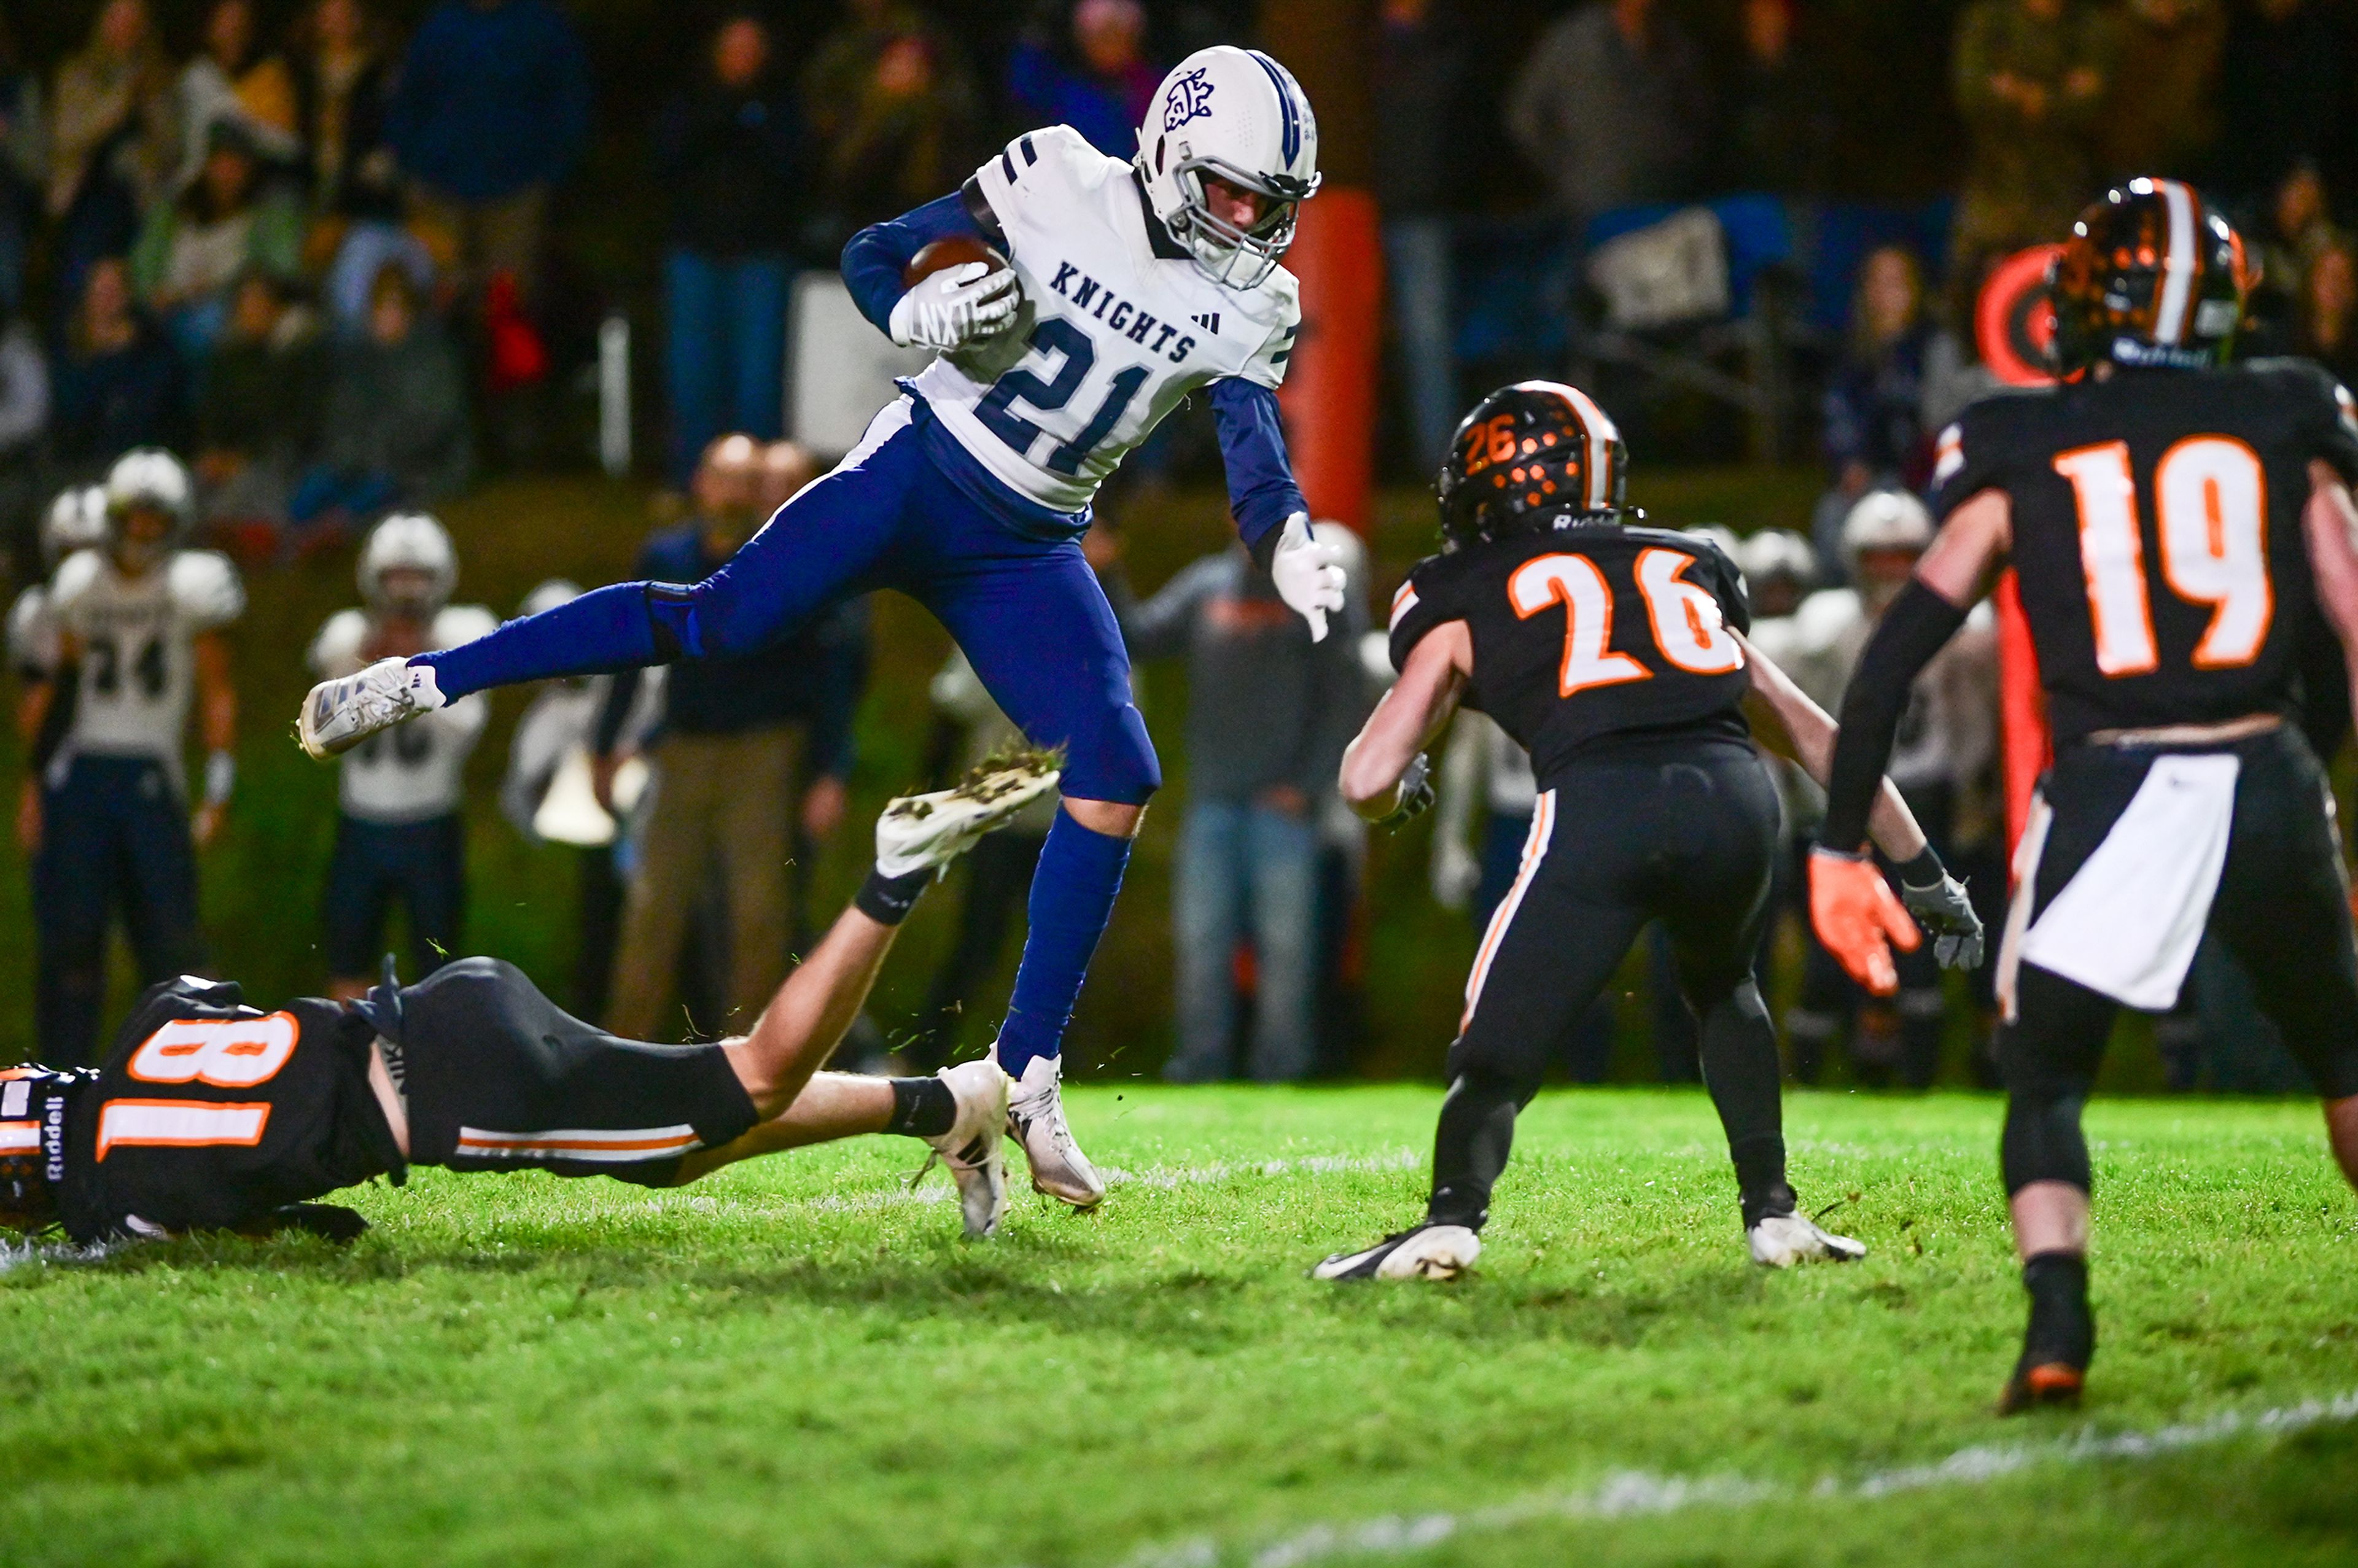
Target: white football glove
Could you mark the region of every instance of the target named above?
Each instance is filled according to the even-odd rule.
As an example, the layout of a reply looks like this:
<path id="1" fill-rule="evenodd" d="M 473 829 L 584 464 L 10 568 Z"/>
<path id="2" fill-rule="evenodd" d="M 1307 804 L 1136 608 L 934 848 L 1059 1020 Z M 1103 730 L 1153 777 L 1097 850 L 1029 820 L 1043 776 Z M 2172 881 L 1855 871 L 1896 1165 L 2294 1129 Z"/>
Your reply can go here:
<path id="1" fill-rule="evenodd" d="M 897 344 L 949 351 L 994 334 L 1011 322 L 1021 304 L 1021 291 L 1011 267 L 992 268 L 985 262 L 970 262 L 933 273 L 907 290 L 894 305 L 889 319 L 889 334 Z"/>
<path id="2" fill-rule="evenodd" d="M 1314 643 L 1327 635 L 1327 616 L 1343 610 L 1347 579 L 1340 546 L 1318 542 L 1310 533 L 1307 513 L 1297 513 L 1286 519 L 1271 560 L 1271 574 L 1282 600 L 1309 622 Z"/>

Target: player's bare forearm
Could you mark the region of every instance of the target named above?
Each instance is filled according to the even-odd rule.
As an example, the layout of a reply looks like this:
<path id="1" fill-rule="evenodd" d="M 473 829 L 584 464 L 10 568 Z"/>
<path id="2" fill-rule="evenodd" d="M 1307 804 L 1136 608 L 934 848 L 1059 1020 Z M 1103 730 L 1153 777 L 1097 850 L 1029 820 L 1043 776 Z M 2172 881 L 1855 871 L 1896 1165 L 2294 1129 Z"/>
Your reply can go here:
<path id="1" fill-rule="evenodd" d="M 847 908 L 817 946 L 785 980 L 746 1037 L 728 1044 L 729 1061 L 764 1120 L 784 1112 L 836 1047 L 864 1004 L 898 930 L 854 908 Z"/>
<path id="2" fill-rule="evenodd" d="M 217 633 L 206 633 L 193 639 L 194 666 L 200 698 L 201 740 L 207 751 L 224 752 L 234 748 L 238 716 L 238 700 L 232 676 L 231 657 L 226 641 Z"/>
<path id="3" fill-rule="evenodd" d="M 1942 524 L 1932 543 L 1915 566 L 1915 579 L 1961 610 L 1969 609 L 1992 590 L 2011 548 L 2011 499 L 2002 491 L 1983 491 L 1958 506 Z"/>
<path id="4" fill-rule="evenodd" d="M 1397 683 L 1387 692 L 1345 753 L 1338 784 L 1344 797 L 1361 816 L 1376 821 L 1390 816 L 1397 807 L 1399 784 L 1416 757 L 1440 732 L 1455 711 L 1471 663 L 1470 635 L 1463 621 L 1437 627 L 1418 643 Z"/>
<path id="5" fill-rule="evenodd" d="M 1745 650 L 1752 685 L 1745 705 L 1757 731 L 1774 750 L 1796 762 L 1821 788 L 1828 786 L 1840 729 L 1835 722 L 1772 661 L 1736 633 Z M 1877 847 L 1896 862 L 1910 861 L 1927 848 L 1927 839 L 1898 791 L 1887 778 L 1882 783 L 1869 814 L 1868 833 Z"/>
<path id="6" fill-rule="evenodd" d="M 2311 494 L 2303 514 L 2304 528 L 2318 599 L 2344 651 L 2351 676 L 2353 713 L 2358 713 L 2358 506 L 2348 486 L 2331 466 L 2319 460 L 2310 463 Z"/>
<path id="7" fill-rule="evenodd" d="M 813 1075 L 785 1109 L 723 1147 L 694 1152 L 682 1160 L 676 1184 L 686 1184 L 730 1163 L 841 1139 L 882 1132 L 891 1120 L 894 1101 L 889 1080 L 865 1076 L 822 1072 Z"/>

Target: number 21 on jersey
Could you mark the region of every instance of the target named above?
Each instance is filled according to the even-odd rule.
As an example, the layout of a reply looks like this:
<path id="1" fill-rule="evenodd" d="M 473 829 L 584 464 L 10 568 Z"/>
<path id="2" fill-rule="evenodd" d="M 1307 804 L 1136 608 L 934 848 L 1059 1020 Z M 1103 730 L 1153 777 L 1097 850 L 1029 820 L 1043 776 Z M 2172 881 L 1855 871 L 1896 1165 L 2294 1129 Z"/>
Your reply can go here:
<path id="1" fill-rule="evenodd" d="M 1633 656 L 1611 649 L 1615 596 L 1600 568 L 1585 556 L 1551 553 L 1522 564 L 1509 579 L 1508 595 L 1519 618 L 1528 619 L 1561 603 L 1567 616 L 1559 696 L 1567 698 L 1583 690 L 1651 678 L 1653 673 Z M 1742 646 L 1725 628 L 1718 601 L 1706 589 L 1683 579 L 1695 557 L 1676 550 L 1653 546 L 1641 551 L 1636 560 L 1635 576 L 1657 647 L 1671 665 L 1698 675 L 1728 674 L 1743 666 Z"/>
<path id="2" fill-rule="evenodd" d="M 2229 437 L 2198 436 L 2177 442 L 2156 463 L 2154 502 L 2162 571 L 2169 589 L 2184 601 L 2212 606 L 2212 618 L 2191 659 L 2197 669 L 2233 668 L 2256 659 L 2273 621 L 2273 594 L 2266 555 L 2265 474 L 2253 449 Z M 2073 487 L 2098 668 L 2109 677 L 2150 674 L 2159 665 L 2129 448 L 2115 441 L 2061 453 L 2052 466 Z"/>

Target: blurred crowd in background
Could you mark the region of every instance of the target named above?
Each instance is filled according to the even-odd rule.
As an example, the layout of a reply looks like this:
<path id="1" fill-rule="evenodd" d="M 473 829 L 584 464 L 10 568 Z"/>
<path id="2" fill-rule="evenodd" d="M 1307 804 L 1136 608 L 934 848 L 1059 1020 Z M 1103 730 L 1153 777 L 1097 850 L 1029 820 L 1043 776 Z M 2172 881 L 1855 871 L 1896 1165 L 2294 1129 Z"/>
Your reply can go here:
<path id="1" fill-rule="evenodd" d="M 530 0 L 107 0 L 0 9 L 0 522 L 22 587 L 97 535 L 44 524 L 134 449 L 180 453 L 189 482 L 173 525 L 249 572 L 363 545 L 385 518 L 431 511 L 485 475 L 586 464 L 580 395 L 600 319 L 628 319 L 654 346 L 636 406 L 663 487 L 638 575 L 686 582 L 710 571 L 828 460 L 785 438 L 790 293 L 856 230 L 953 189 L 1007 133 L 1060 121 L 1121 157 L 1166 61 L 1205 42 L 1257 38 L 1251 0 L 1049 0 L 1029 5 L 814 0 L 656 9 Z M 1360 8 L 1369 135 L 1364 177 L 1381 210 L 1389 355 L 1379 469 L 1395 481 L 1430 474 L 1466 402 L 1513 375 L 1567 375 L 1601 395 L 1646 466 L 1739 456 L 1824 463 L 1824 493 L 1810 517 L 1729 519 L 1760 622 L 1757 635 L 1826 708 L 1933 526 L 1920 500 L 1937 430 L 1993 384 L 1971 309 L 1994 265 L 2061 232 L 2106 179 L 2160 171 L 2194 179 L 2232 209 L 2265 267 L 2250 344 L 2358 373 L 2358 246 L 2344 225 L 2358 182 L 2358 34 L 2342 0 L 1378 0 Z M 631 1035 L 741 1027 L 810 932 L 801 867 L 841 830 L 869 665 L 867 608 L 850 604 L 758 659 L 546 689 L 518 728 L 503 803 L 520 827 L 582 847 L 577 1008 Z M 1334 792 L 1336 760 L 1386 678 L 1362 644 L 1369 604 L 1407 566 L 1353 546 L 1350 633 L 1315 646 L 1239 548 L 1133 591 L 1112 525 L 1088 542 L 1136 658 L 1186 665 L 1173 903 L 1174 1079 L 1290 1078 L 1351 1068 L 1367 839 Z M 329 966 L 340 989 L 365 984 L 388 904 L 403 902 L 420 967 L 461 949 L 457 784 L 481 719 L 410 757 L 413 790 L 345 789 L 331 907 L 353 922 Z M 1981 1068 L 1989 993 L 1913 974 L 1894 1004 L 1868 1004 L 1812 944 L 1798 912 L 1771 935 L 1804 955 L 1782 1022 L 1793 1072 L 1912 1085 Z M 1947 860 L 2003 894 L 1994 653 L 1985 628 L 1924 677 L 1893 771 Z M 1440 903 L 1483 918 L 1509 878 L 1531 808 L 1528 762 L 1472 715 L 1449 741 L 1430 880 Z M 914 1032 L 861 1046 L 933 1066 L 1008 949 L 1046 816 L 987 842 L 966 874 L 957 935 Z M 469 633 L 415 528 L 361 561 L 361 619 L 311 645 L 317 668 Z M 2224 959 L 2209 957 L 2163 1039 L 2174 1083 L 2271 1088 L 2288 1080 Z M 1011 736 L 971 670 L 955 656 L 934 678 L 930 773 L 946 780 Z M 1600 1076 L 1618 1030 L 1644 1029 L 1665 1079 L 1695 1076 L 1692 1023 L 1661 983 L 1647 1019 L 1593 1019 L 1566 1070 Z M 1185 415 L 1134 459 L 1128 487 L 1209 481 L 1213 443 Z M 1796 775 L 1785 792 L 1797 855 L 1813 823 L 1814 791 Z M 20 838 L 51 862 L 38 799 L 19 810 Z M 24 689 L 67 677 L 18 649 Z M 528 609 L 579 590 L 554 575 Z M 154 916 L 127 882 L 118 917 Z"/>

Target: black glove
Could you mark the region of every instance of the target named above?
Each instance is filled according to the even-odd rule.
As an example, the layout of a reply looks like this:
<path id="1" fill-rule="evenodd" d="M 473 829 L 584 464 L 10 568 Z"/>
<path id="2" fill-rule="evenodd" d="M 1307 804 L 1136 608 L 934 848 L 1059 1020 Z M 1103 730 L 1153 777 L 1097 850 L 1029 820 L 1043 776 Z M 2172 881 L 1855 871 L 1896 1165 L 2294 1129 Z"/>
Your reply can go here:
<path id="1" fill-rule="evenodd" d="M 1435 791 L 1431 780 L 1431 763 L 1428 754 L 1420 752 L 1414 758 L 1398 784 L 1399 802 L 1392 812 L 1379 820 L 1379 824 L 1395 830 L 1433 806 L 1435 799 Z"/>

